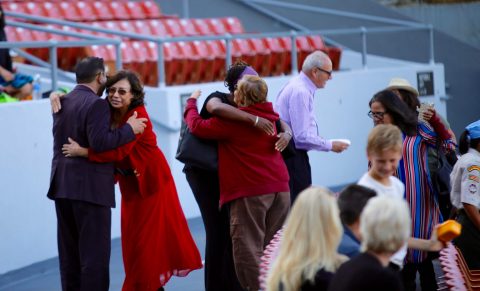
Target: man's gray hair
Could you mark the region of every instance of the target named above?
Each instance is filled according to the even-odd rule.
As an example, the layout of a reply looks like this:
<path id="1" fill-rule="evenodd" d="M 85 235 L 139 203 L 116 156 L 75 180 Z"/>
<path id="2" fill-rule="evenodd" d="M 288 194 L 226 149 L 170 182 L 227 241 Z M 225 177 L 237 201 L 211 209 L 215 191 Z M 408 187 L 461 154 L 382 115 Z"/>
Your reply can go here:
<path id="1" fill-rule="evenodd" d="M 314 51 L 306 57 L 303 63 L 302 67 L 302 71 L 305 73 L 316 67 L 318 67 L 322 68 L 330 59 L 327 54 L 321 51 Z"/>

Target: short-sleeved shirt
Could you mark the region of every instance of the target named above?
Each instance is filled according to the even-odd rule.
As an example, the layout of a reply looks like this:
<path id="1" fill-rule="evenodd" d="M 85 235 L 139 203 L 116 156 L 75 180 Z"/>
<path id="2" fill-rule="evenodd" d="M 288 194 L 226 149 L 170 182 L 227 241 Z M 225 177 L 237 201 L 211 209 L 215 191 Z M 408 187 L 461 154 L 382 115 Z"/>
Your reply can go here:
<path id="1" fill-rule="evenodd" d="M 450 177 L 452 189 L 451 192 L 451 201 L 454 206 L 458 208 L 463 208 L 463 202 L 474 206 L 480 209 L 480 153 L 474 149 L 470 148 L 466 154 L 462 155 L 455 165 Z"/>
<path id="2" fill-rule="evenodd" d="M 386 186 L 377 181 L 370 176 L 367 171 L 356 184 L 361 185 L 376 191 L 377 195 L 382 196 L 386 196 L 391 197 L 397 199 L 404 199 L 404 195 L 405 187 L 403 183 L 396 177 L 392 176 L 389 177 L 390 185 Z M 407 253 L 407 244 L 405 244 L 391 257 L 390 261 L 402 268 L 404 259 Z"/>

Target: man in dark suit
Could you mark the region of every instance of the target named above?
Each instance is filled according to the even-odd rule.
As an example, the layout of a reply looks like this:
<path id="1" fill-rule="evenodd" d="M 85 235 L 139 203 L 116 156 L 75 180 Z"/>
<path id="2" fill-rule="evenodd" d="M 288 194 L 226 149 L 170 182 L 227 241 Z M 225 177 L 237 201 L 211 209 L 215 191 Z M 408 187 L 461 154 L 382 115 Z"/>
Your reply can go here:
<path id="1" fill-rule="evenodd" d="M 134 140 L 136 134 L 144 131 L 146 118 L 137 119 L 135 113 L 124 126 L 114 130 L 110 130 L 110 110 L 106 99 L 99 98 L 106 82 L 103 59 L 89 56 L 78 64 L 76 70 L 77 87 L 62 98 L 62 110 L 53 116 L 54 153 L 52 163 L 50 186 L 47 196 L 55 201 L 57 220 L 57 230 L 62 290 L 90 290 L 100 291 L 109 289 L 109 268 L 111 241 L 111 207 L 115 207 L 114 186 L 114 170 L 113 163 L 93 163 L 84 158 L 66 158 L 62 153 L 62 145 L 68 142 L 69 137 L 74 139 L 82 146 L 90 148 L 97 152 L 107 151 Z"/>

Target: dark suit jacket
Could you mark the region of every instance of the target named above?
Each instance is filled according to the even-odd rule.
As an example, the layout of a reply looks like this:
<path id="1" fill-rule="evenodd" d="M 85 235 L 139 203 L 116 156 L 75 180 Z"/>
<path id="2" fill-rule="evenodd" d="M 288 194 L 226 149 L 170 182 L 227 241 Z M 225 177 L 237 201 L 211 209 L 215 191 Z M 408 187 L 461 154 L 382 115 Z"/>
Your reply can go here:
<path id="1" fill-rule="evenodd" d="M 68 143 L 68 137 L 72 138 L 82 146 L 90 148 L 97 152 L 101 152 L 115 148 L 134 140 L 135 136 L 130 125 L 126 124 L 117 130 L 110 130 L 110 109 L 106 100 L 99 98 L 89 87 L 82 85 L 77 85 L 73 90 L 62 98 L 62 108 L 60 112 L 53 115 L 53 130 L 54 144 L 53 149 L 54 153 L 53 157 L 49 190 L 47 196 L 51 199 L 64 198 L 89 202 L 105 206 L 115 207 L 114 188 L 114 168 L 113 163 L 97 163 L 91 162 L 86 158 L 79 157 L 75 158 L 68 158 L 63 155 L 61 149 L 63 144 Z"/>

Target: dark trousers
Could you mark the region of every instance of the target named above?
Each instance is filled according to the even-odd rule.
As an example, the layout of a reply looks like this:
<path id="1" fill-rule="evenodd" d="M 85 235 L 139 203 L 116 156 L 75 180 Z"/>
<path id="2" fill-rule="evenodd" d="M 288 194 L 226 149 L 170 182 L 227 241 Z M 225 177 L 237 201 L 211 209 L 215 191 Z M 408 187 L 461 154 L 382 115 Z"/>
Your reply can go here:
<path id="1" fill-rule="evenodd" d="M 311 169 L 307 152 L 308 151 L 296 149 L 295 151 L 295 155 L 285 160 L 285 163 L 287 167 L 290 178 L 289 185 L 290 186 L 291 206 L 300 192 L 312 185 Z"/>
<path id="2" fill-rule="evenodd" d="M 232 246 L 229 231 L 229 225 L 228 214 L 225 206 L 221 211 L 219 208 L 219 201 L 220 195 L 218 175 L 215 171 L 207 171 L 196 168 L 185 168 L 184 170 L 188 182 L 194 195 L 200 210 L 205 229 L 206 235 L 205 264 L 204 271 L 206 291 L 238 290 L 242 290 L 235 273 L 232 251 Z"/>
<path id="3" fill-rule="evenodd" d="M 460 209 L 458 215 L 457 220 L 462 226 L 461 235 L 454 240 L 454 243 L 458 246 L 466 261 L 469 269 L 476 270 L 480 269 L 480 231 L 473 223 L 469 218 L 463 209 Z"/>
<path id="4" fill-rule="evenodd" d="M 111 211 L 110 207 L 98 205 L 82 201 L 66 199 L 56 199 L 55 203 L 57 218 L 57 233 L 62 291 L 100 291 L 109 289 L 109 268 L 111 245 Z"/>
<path id="5" fill-rule="evenodd" d="M 414 264 L 415 263 L 407 263 L 404 267 L 401 272 L 405 291 L 416 291 L 416 277 L 417 271 L 420 275 L 420 283 L 422 291 L 434 291 L 438 289 L 434 270 L 431 258 L 426 258 L 423 262 Z"/>

